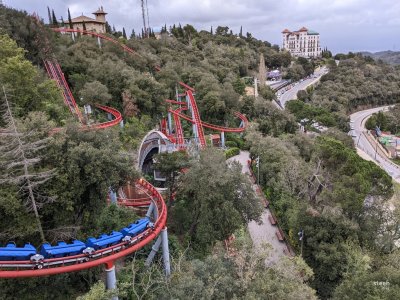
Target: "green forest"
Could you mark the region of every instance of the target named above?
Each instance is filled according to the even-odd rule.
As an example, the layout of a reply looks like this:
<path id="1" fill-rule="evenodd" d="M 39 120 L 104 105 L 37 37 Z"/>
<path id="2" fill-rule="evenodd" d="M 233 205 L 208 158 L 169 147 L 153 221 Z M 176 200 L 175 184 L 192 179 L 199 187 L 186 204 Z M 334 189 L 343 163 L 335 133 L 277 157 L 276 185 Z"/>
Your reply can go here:
<path id="1" fill-rule="evenodd" d="M 166 99 L 175 99 L 177 81 L 182 81 L 196 89 L 196 99 L 203 122 L 232 127 L 239 126 L 233 112 L 241 111 L 251 122 L 243 135 L 230 133 L 226 135 L 228 151 L 208 147 L 195 156 L 180 152 L 158 154 L 155 167 L 167 175 L 165 200 L 168 208 L 168 225 L 172 273 L 170 277 L 164 277 L 161 254 L 149 269 L 143 264 L 151 248 L 150 244 L 117 264 L 118 290 L 111 292 L 105 289 L 103 268 L 98 267 L 78 272 L 39 278 L 0 280 L 0 299 L 108 299 L 117 293 L 120 299 L 396 299 L 400 293 L 400 187 L 377 165 L 359 157 L 349 136 L 349 113 L 366 108 L 400 102 L 400 68 L 357 54 L 326 55 L 318 60 L 295 59 L 275 45 L 254 38 L 251 33 L 233 33 L 226 25 L 200 31 L 190 25 L 172 24 L 164 27 L 160 39 L 139 37 L 133 33 L 129 36 L 109 27 L 107 35 L 136 51 L 131 56 L 114 44 L 105 42 L 99 47 L 95 38 L 79 34 L 73 41 L 70 35 L 53 32 L 50 27 L 26 13 L 0 5 L 0 247 L 12 241 L 20 245 L 29 242 L 38 247 L 45 241 L 84 239 L 125 226 L 138 217 L 135 211 L 107 203 L 109 187 L 119 187 L 142 176 L 135 167 L 140 143 L 147 132 L 157 127 L 161 119 L 167 116 Z M 266 266 L 265 261 L 271 250 L 267 247 L 261 252 L 254 248 L 246 226 L 251 221 L 260 222 L 263 208 L 248 177 L 242 173 L 239 163 L 227 163 L 226 159 L 240 151 L 249 151 L 254 173 L 256 169 L 255 159 L 259 158 L 260 186 L 296 254 L 293 258 L 284 257 L 272 266 Z M 96 103 L 114 107 L 122 113 L 125 126 L 93 131 L 82 131 L 64 103 L 61 91 L 47 75 L 43 63 L 44 59 L 57 59 L 79 107 Z M 264 68 L 280 68 L 287 79 L 298 80 L 311 74 L 317 65 L 325 64 L 330 70 L 316 87 L 299 92 L 298 99 L 288 102 L 286 110 L 280 110 L 273 103 L 276 94 L 267 86 L 259 85 L 259 97 L 248 95 L 246 77 L 256 77 L 260 68 L 261 56 L 265 62 Z M 317 121 L 330 128 L 323 133 L 308 135 L 299 131 L 298 121 L 305 118 Z M 398 109 L 396 105 L 389 115 L 378 120 L 397 134 Z M 223 244 L 234 233 L 234 255 L 228 254 Z M 95 109 L 91 120 L 98 123 L 108 118 Z M 191 125 L 184 123 L 184 132 L 189 136 Z M 297 238 L 300 230 L 304 232 L 303 244 Z M 35 201 L 28 194 L 32 186 Z M 205 130 L 206 137 L 214 132 Z"/>

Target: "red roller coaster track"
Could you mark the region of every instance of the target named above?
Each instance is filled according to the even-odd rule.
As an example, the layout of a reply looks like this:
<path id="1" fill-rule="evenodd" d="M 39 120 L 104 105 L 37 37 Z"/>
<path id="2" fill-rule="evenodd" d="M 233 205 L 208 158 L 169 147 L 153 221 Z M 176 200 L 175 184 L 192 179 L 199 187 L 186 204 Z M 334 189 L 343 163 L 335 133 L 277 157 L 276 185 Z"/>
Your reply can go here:
<path id="1" fill-rule="evenodd" d="M 111 246 L 107 248 L 95 251 L 90 258 L 84 254 L 59 258 L 47 259 L 43 260 L 43 269 L 37 269 L 35 264 L 30 261 L 18 261 L 18 267 L 15 269 L 16 261 L 0 261 L 0 278 L 31 277 L 43 276 L 78 271 L 98 266 L 104 264 L 110 264 L 116 260 L 131 254 L 154 240 L 165 226 L 167 217 L 167 209 L 163 198 L 159 192 L 149 183 L 143 179 L 139 179 L 136 183 L 137 188 L 143 189 L 149 196 L 147 199 L 143 198 L 136 202 L 132 201 L 126 201 L 127 206 L 142 206 L 153 202 L 157 210 L 158 217 L 154 223 L 154 227 L 146 229 L 144 232 L 128 241 L 124 241 L 116 245 Z M 7 270 L 7 266 L 13 267 L 14 270 Z"/>
<path id="2" fill-rule="evenodd" d="M 167 217 L 167 209 L 163 198 L 156 188 L 144 179 L 140 179 L 134 184 L 138 189 L 142 189 L 148 196 L 143 198 L 135 199 L 118 199 L 118 203 L 123 206 L 130 207 L 138 207 L 149 206 L 152 202 L 157 212 L 153 227 L 148 228 L 142 233 L 128 240 L 123 241 L 115 245 L 102 249 L 96 251 L 89 256 L 85 254 L 63 257 L 59 258 L 45 259 L 40 263 L 40 269 L 37 264 L 30 261 L 0 261 L 0 278 L 34 277 L 51 275 L 78 271 L 94 267 L 105 264 L 109 266 L 113 265 L 114 261 L 131 254 L 139 249 L 152 242 L 160 233 L 163 228 L 165 228 Z M 58 63 L 49 60 L 45 60 L 45 67 L 50 77 L 56 81 L 58 85 L 62 90 L 65 103 L 73 114 L 82 122 L 83 118 Z M 119 124 L 122 119 L 121 113 L 117 110 L 113 108 L 101 105 L 95 105 L 100 109 L 115 116 L 113 120 L 91 126 L 83 126 L 82 130 L 100 129 L 105 128 Z M 138 55 L 135 51 L 113 39 L 103 35 L 91 32 L 67 29 L 54 29 L 54 31 L 61 32 L 77 32 L 99 37 L 119 45 L 127 52 Z"/>
<path id="3" fill-rule="evenodd" d="M 173 100 L 167 100 L 165 101 L 171 105 L 179 105 L 180 107 L 174 109 L 170 107 L 167 111 L 173 115 L 175 126 L 176 135 L 179 139 L 180 135 L 182 140 L 178 141 L 171 138 L 171 142 L 180 145 L 183 140 L 183 135 L 182 126 L 180 120 L 181 118 L 194 124 L 196 127 L 200 145 L 203 148 L 206 144 L 204 136 L 204 132 L 203 128 L 206 128 L 222 132 L 232 132 L 239 133 L 244 131 L 248 124 L 248 119 L 242 114 L 238 112 L 235 112 L 235 116 L 239 118 L 242 123 L 240 127 L 234 128 L 216 125 L 201 121 L 197 105 L 193 94 L 195 91 L 193 88 L 184 83 L 180 82 L 178 83 L 185 89 L 185 93 L 178 94 L 179 99 L 184 96 L 188 97 L 189 103 Z M 191 117 L 181 112 L 188 109 L 187 104 L 190 104 L 192 111 L 192 117 Z M 162 132 L 169 137 L 172 136 L 166 131 L 165 120 L 164 122 L 164 126 L 161 127 Z"/>
<path id="4" fill-rule="evenodd" d="M 108 36 L 94 32 L 74 29 L 64 28 L 54 28 L 53 31 L 63 33 L 79 33 L 85 35 L 89 35 L 101 38 L 102 39 L 109 41 L 121 47 L 125 51 L 127 52 L 138 56 L 141 57 L 141 55 L 140 55 L 132 49 L 118 41 Z"/>
<path id="5" fill-rule="evenodd" d="M 149 206 L 152 202 L 156 210 L 157 219 L 154 222 L 154 226 L 145 230 L 144 232 L 130 239 L 104 249 L 98 250 L 90 255 L 82 254 L 60 258 L 44 259 L 41 263 L 41 269 L 37 264 L 30 261 L 18 261 L 17 266 L 15 261 L 0 261 L 0 278 L 34 277 L 51 275 L 82 270 L 105 264 L 109 266 L 113 265 L 114 261 L 123 257 L 127 256 L 148 244 L 156 238 L 165 227 L 167 218 L 167 210 L 164 200 L 159 192 L 150 183 L 143 179 L 139 179 L 135 184 L 138 189 L 142 189 L 149 196 L 136 199 L 124 199 L 118 198 L 118 204 L 128 207 L 140 207 Z M 196 125 L 197 132 L 201 148 L 206 146 L 204 135 L 203 127 L 223 132 L 242 132 L 246 127 L 248 122 L 246 117 L 239 113 L 234 113 L 243 122 L 243 127 L 235 128 L 230 128 L 206 123 L 201 121 L 196 102 L 193 95 L 195 89 L 179 81 L 180 85 L 186 89 L 185 93 L 178 96 L 187 96 L 192 110 L 193 119 L 181 113 L 187 109 L 187 103 L 173 100 L 168 100 L 169 104 L 180 105 L 178 109 L 168 109 L 173 114 L 176 129 L 175 138 L 170 134 L 171 141 L 183 147 L 184 142 L 182 126 L 180 120 L 182 118 Z M 58 63 L 46 59 L 45 67 L 50 77 L 57 81 L 58 86 L 62 89 L 64 100 L 72 113 L 82 122 L 83 118 Z M 115 109 L 110 107 L 99 105 L 95 105 L 99 108 L 113 115 L 114 119 L 110 121 L 90 126 L 83 126 L 81 130 L 99 129 L 117 125 L 122 119 L 121 113 Z M 62 28 L 52 29 L 57 32 L 74 32 L 94 36 L 109 41 L 122 47 L 125 52 L 140 56 L 135 51 L 113 39 L 107 36 L 93 32 Z"/>

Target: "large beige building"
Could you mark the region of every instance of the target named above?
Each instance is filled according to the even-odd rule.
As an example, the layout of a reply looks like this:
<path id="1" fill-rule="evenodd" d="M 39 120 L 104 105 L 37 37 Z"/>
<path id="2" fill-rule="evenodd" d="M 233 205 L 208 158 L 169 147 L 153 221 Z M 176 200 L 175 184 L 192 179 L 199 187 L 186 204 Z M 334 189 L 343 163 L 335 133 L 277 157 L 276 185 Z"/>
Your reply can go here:
<path id="1" fill-rule="evenodd" d="M 282 31 L 283 39 L 283 48 L 289 51 L 293 56 L 300 57 L 317 57 L 321 56 L 321 52 L 320 39 L 319 33 L 308 29 L 303 27 L 297 31 L 292 32 L 287 29 Z"/>
<path id="2" fill-rule="evenodd" d="M 108 13 L 104 12 L 103 7 L 100 7 L 97 11 L 93 13 L 95 15 L 95 19 L 88 17 L 83 15 L 72 19 L 72 23 L 73 29 L 82 30 L 83 30 L 84 25 L 85 23 L 86 30 L 89 31 L 93 31 L 99 33 L 105 33 L 106 31 L 105 25 L 106 23 L 105 15 Z"/>

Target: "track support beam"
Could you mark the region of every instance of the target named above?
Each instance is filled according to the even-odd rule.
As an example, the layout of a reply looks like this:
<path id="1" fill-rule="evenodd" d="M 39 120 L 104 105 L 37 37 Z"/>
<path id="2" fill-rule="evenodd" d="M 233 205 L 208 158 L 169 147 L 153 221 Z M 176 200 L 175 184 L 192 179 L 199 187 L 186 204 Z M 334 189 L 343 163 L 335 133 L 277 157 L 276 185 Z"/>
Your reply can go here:
<path id="1" fill-rule="evenodd" d="M 168 134 L 170 134 L 171 136 L 172 132 L 172 119 L 171 112 L 168 112 Z"/>
<path id="2" fill-rule="evenodd" d="M 115 290 L 117 287 L 116 273 L 115 266 L 113 262 L 106 264 L 106 270 L 105 268 L 106 274 L 106 286 L 107 290 Z M 118 300 L 118 296 L 114 296 L 113 295 L 112 300 Z"/>
<path id="3" fill-rule="evenodd" d="M 111 202 L 111 203 L 116 204 L 117 202 L 117 195 L 115 191 L 114 191 L 111 187 L 109 191 L 109 195 Z"/>
<path id="4" fill-rule="evenodd" d="M 156 241 L 152 247 L 152 249 L 146 260 L 145 265 L 147 268 L 151 265 L 153 260 L 155 256 L 159 250 L 160 246 L 162 246 L 162 254 L 165 273 L 166 276 L 170 276 L 171 272 L 170 261 L 169 249 L 168 238 L 167 227 L 164 227 L 161 232 Z"/>
<path id="5" fill-rule="evenodd" d="M 225 147 L 225 138 L 224 131 L 222 131 L 220 135 L 221 137 L 221 148 L 224 149 Z"/>
<path id="6" fill-rule="evenodd" d="M 162 239 L 161 235 L 159 235 L 156 241 L 152 247 L 152 249 L 146 260 L 145 265 L 146 267 L 150 267 L 151 264 L 154 258 L 160 247 L 162 240 Z"/>
<path id="7" fill-rule="evenodd" d="M 168 238 L 167 227 L 164 227 L 161 232 L 162 246 L 163 263 L 164 263 L 165 274 L 166 276 L 170 276 L 171 272 L 170 263 L 169 249 Z"/>

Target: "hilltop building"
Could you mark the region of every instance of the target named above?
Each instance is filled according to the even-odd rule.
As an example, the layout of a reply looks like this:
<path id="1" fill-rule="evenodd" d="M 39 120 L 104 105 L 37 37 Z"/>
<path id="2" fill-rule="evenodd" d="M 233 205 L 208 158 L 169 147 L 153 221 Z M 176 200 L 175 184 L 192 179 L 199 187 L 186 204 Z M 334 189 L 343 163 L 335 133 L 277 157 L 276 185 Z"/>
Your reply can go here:
<path id="1" fill-rule="evenodd" d="M 304 57 L 308 58 L 321 56 L 321 52 L 320 39 L 319 33 L 308 29 L 303 27 L 297 31 L 292 32 L 287 29 L 282 31 L 283 39 L 283 49 L 288 50 L 293 56 L 300 57 Z"/>
<path id="2" fill-rule="evenodd" d="M 99 33 L 105 33 L 106 31 L 106 20 L 105 16 L 108 13 L 104 12 L 102 5 L 98 10 L 93 13 L 95 15 L 95 19 L 88 17 L 83 15 L 72 19 L 71 21 L 72 23 L 73 29 L 82 30 L 83 30 L 84 24 L 85 26 L 87 31 L 93 31 Z"/>

